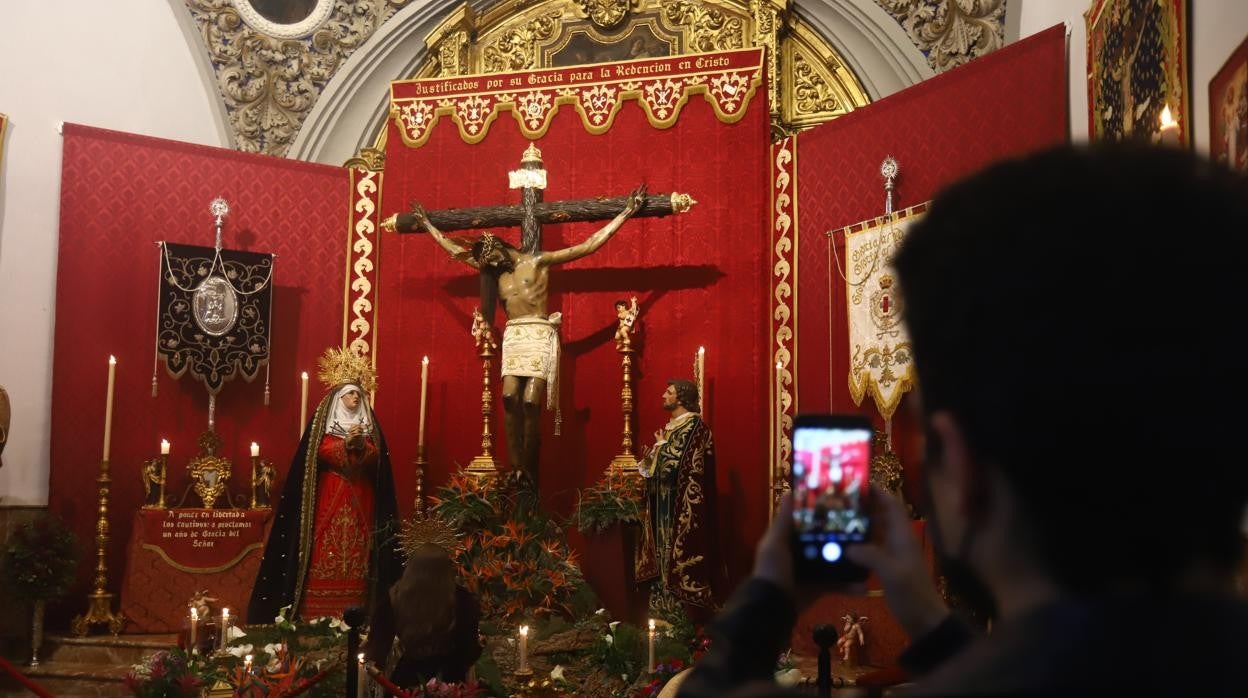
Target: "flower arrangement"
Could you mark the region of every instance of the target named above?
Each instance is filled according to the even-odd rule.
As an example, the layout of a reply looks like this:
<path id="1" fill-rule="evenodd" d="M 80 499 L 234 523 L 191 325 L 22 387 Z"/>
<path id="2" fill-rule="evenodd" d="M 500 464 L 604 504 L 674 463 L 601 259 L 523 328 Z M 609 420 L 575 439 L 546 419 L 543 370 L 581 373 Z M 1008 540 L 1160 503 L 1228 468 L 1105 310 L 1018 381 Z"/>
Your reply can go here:
<path id="1" fill-rule="evenodd" d="M 652 678 L 638 693 L 638 698 L 652 698 L 658 695 L 666 683 L 682 671 L 687 668 L 686 662 L 674 657 L 669 657 L 655 666 L 655 671 L 651 674 Z"/>
<path id="2" fill-rule="evenodd" d="M 431 679 L 415 692 L 408 694 L 414 698 L 476 698 L 481 692 L 479 685 L 474 681 L 463 683 L 445 683 L 437 679 Z"/>
<path id="3" fill-rule="evenodd" d="M 574 553 L 567 545 L 563 529 L 539 509 L 534 492 L 517 478 L 498 478 L 482 481 L 461 472 L 453 477 L 432 499 L 434 513 L 462 533 L 461 544 L 453 554 L 463 585 L 479 599 L 485 616 L 508 620 L 531 614 L 536 617 L 573 614 L 573 599 L 585 584 Z"/>
<path id="4" fill-rule="evenodd" d="M 125 686 L 138 698 L 197 698 L 208 683 L 203 676 L 206 672 L 206 668 L 198 657 L 188 655 L 180 649 L 159 651 L 145 658 L 143 662 L 133 666 L 124 679 Z"/>
<path id="5" fill-rule="evenodd" d="M 581 491 L 573 518 L 576 522 L 578 530 L 583 533 L 601 532 L 613 525 L 621 523 L 640 523 L 642 514 L 641 504 L 644 497 L 644 481 L 639 477 L 610 470 L 595 486 Z"/>
<path id="6" fill-rule="evenodd" d="M 16 529 L 4 549 L 3 562 L 0 566 L 0 577 L 11 594 L 10 599 L 25 602 L 49 601 L 62 595 L 74 584 L 79 552 L 77 539 L 58 516 L 47 514 Z"/>

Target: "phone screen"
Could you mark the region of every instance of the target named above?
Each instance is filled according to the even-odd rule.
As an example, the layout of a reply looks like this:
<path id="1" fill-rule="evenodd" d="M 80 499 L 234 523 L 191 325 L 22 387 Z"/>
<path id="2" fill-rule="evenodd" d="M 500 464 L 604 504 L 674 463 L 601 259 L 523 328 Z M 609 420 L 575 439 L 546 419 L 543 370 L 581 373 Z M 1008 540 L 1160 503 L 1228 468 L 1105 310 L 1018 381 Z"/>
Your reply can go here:
<path id="1" fill-rule="evenodd" d="M 837 563 L 841 558 L 843 544 L 863 541 L 867 538 L 869 522 L 865 509 L 871 452 L 872 432 L 869 426 L 835 425 L 832 418 L 825 423 L 807 423 L 801 419 L 795 429 L 791 487 L 793 495 L 794 541 L 798 558 L 811 562 Z"/>

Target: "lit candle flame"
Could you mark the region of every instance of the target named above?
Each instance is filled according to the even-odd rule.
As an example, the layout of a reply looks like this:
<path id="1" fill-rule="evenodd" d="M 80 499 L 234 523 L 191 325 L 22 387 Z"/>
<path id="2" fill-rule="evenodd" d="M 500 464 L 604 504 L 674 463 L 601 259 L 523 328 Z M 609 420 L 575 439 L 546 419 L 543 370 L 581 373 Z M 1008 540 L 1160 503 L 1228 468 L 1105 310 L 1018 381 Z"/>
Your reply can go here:
<path id="1" fill-rule="evenodd" d="M 1160 125 L 1162 129 L 1174 128 L 1178 128 L 1178 122 L 1174 119 L 1172 114 L 1168 105 L 1163 108 L 1163 110 L 1160 115 Z"/>

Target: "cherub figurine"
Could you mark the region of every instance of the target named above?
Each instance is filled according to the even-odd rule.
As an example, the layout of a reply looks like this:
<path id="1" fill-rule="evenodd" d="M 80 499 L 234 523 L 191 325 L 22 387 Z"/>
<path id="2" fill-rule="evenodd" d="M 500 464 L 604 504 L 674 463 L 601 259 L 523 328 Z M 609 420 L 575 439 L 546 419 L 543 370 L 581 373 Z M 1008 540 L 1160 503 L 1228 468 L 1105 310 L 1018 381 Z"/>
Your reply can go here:
<path id="1" fill-rule="evenodd" d="M 207 590 L 201 590 L 194 593 L 188 603 L 188 605 L 196 610 L 199 619 L 204 620 L 212 618 L 212 606 L 219 600 L 215 597 L 208 596 Z"/>
<path id="2" fill-rule="evenodd" d="M 497 350 L 498 346 L 491 327 L 485 322 L 484 318 L 479 309 L 474 309 L 471 333 L 475 340 L 477 350 L 480 355 L 491 355 Z"/>
<path id="3" fill-rule="evenodd" d="M 631 349 L 631 333 L 640 329 L 635 324 L 639 311 L 637 299 L 634 295 L 631 299 L 631 305 L 622 300 L 616 301 L 615 306 L 619 323 L 615 334 L 616 350 L 622 352 Z"/>
<path id="4" fill-rule="evenodd" d="M 850 666 L 856 666 L 858 662 L 859 649 L 865 644 L 865 637 L 863 629 L 863 625 L 867 622 L 868 618 L 864 616 L 859 616 L 851 612 L 843 616 L 844 624 L 843 631 L 837 642 L 837 649 L 845 663 Z"/>

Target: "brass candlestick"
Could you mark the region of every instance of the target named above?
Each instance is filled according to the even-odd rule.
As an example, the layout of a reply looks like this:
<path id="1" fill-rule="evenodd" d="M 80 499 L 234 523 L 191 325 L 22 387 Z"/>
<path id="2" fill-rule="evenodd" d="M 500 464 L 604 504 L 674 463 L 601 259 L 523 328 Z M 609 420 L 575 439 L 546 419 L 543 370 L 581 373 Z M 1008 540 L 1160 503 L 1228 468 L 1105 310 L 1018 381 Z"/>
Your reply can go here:
<path id="1" fill-rule="evenodd" d="M 416 494 L 414 506 L 414 512 L 417 519 L 422 520 L 425 518 L 426 510 L 425 498 L 423 493 L 426 461 L 425 458 L 425 447 L 423 443 L 418 446 L 418 455 L 415 463 L 416 467 Z"/>
<path id="2" fill-rule="evenodd" d="M 492 455 L 493 439 L 491 424 L 493 409 L 493 399 L 490 380 L 491 359 L 498 347 L 493 335 L 493 331 L 484 320 L 478 309 L 474 314 L 472 333 L 476 341 L 478 356 L 482 359 L 483 375 L 482 409 L 483 421 L 481 444 L 482 453 L 471 460 L 467 470 L 469 474 L 482 479 L 495 477 L 498 473 L 497 464 Z"/>
<path id="3" fill-rule="evenodd" d="M 111 609 L 113 594 L 107 592 L 107 573 L 106 552 L 109 539 L 108 508 L 111 481 L 109 475 L 109 462 L 106 458 L 100 464 L 98 499 L 98 514 L 96 526 L 96 553 L 97 559 L 93 592 L 88 595 L 88 610 L 86 614 L 76 616 L 71 623 L 73 632 L 79 636 L 85 636 L 92 625 L 107 624 L 110 632 L 115 636 L 119 634 L 126 621 L 123 613 L 114 614 Z"/>
<path id="4" fill-rule="evenodd" d="M 636 351 L 633 345 L 631 335 L 639 329 L 637 322 L 639 311 L 636 297 L 631 297 L 631 305 L 619 300 L 615 305 L 619 322 L 615 337 L 617 353 L 621 354 L 622 386 L 620 393 L 623 421 L 621 452 L 613 458 L 607 469 L 607 475 L 630 473 L 637 475 L 637 460 L 634 454 L 633 432 L 631 426 L 633 409 L 632 370 L 632 358 Z"/>

